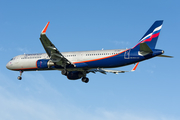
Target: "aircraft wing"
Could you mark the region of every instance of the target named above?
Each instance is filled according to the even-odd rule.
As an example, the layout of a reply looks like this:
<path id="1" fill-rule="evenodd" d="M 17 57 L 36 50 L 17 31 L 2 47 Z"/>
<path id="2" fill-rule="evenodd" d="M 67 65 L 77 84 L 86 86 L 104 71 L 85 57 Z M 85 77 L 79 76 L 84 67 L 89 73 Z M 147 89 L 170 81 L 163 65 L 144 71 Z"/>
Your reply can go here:
<path id="1" fill-rule="evenodd" d="M 44 29 L 42 31 L 40 35 L 40 40 L 46 52 L 52 61 L 53 62 L 57 64 L 58 65 L 60 65 L 64 67 L 68 64 L 72 64 L 69 60 L 64 57 L 52 43 L 48 38 L 46 35 L 46 31 L 50 22 L 48 22 Z"/>
<path id="2" fill-rule="evenodd" d="M 131 72 L 135 71 L 139 63 L 140 62 L 136 63 L 136 64 L 131 71 L 126 71 L 116 70 L 112 70 L 100 68 L 98 69 L 88 71 L 90 72 L 94 72 L 92 73 L 99 72 L 104 74 L 108 73 L 112 73 L 116 74 L 120 73 Z"/>

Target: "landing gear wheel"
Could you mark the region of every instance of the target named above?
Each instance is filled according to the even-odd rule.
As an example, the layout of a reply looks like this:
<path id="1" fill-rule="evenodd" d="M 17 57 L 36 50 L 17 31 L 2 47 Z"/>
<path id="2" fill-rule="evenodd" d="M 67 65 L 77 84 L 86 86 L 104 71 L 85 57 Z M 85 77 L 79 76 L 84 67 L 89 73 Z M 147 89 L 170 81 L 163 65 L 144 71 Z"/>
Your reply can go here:
<path id="1" fill-rule="evenodd" d="M 18 76 L 18 80 L 21 80 L 23 78 L 20 76 Z"/>
<path id="2" fill-rule="evenodd" d="M 82 82 L 88 83 L 89 82 L 89 78 L 85 77 L 83 77 L 82 80 Z"/>
<path id="3" fill-rule="evenodd" d="M 20 80 L 23 78 L 21 77 L 23 72 L 22 70 L 18 71 L 20 72 L 20 77 L 19 75 L 17 79 Z"/>
<path id="4" fill-rule="evenodd" d="M 67 69 L 66 71 L 65 69 L 61 71 L 62 76 L 63 75 L 67 75 Z"/>

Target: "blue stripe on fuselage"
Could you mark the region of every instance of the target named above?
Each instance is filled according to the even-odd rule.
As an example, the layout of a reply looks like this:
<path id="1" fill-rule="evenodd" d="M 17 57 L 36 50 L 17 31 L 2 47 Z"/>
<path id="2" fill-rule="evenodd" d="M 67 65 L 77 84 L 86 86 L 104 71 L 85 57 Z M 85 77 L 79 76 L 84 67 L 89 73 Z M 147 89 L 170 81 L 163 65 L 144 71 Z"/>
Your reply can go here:
<path id="1" fill-rule="evenodd" d="M 144 56 L 140 55 L 138 55 L 138 53 L 139 51 L 131 49 L 129 49 L 130 52 L 127 58 L 125 58 L 126 52 L 124 52 L 120 54 L 104 59 L 94 61 L 86 62 L 85 62 L 88 66 L 90 68 L 106 68 L 115 67 L 119 67 L 127 65 L 132 64 L 148 59 L 156 56 L 162 54 L 162 50 L 153 50 L 153 53 L 150 53 Z"/>
<path id="2" fill-rule="evenodd" d="M 129 57 L 127 60 L 125 57 L 125 52 L 122 53 L 108 58 L 94 61 L 86 62 L 84 63 L 88 64 L 88 67 L 91 68 L 95 68 L 99 67 L 102 68 L 117 67 L 125 66 L 126 65 L 135 63 L 139 61 L 145 57 L 142 57 L 138 55 L 138 51 L 135 52 L 131 51 L 130 55 L 129 53 Z"/>

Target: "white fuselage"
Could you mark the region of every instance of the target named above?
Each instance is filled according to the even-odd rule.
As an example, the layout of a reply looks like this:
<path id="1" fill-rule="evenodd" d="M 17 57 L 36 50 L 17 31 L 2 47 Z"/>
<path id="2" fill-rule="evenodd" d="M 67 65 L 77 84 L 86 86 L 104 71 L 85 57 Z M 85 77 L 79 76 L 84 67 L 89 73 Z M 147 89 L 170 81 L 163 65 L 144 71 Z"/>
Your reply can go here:
<path id="1" fill-rule="evenodd" d="M 88 51 L 84 51 L 68 52 L 62 52 L 62 55 L 66 58 L 73 63 L 81 62 L 83 61 L 87 61 L 91 60 L 104 58 L 110 56 L 114 56 L 112 55 L 118 54 L 126 50 L 124 49 L 114 49 L 112 50 L 100 50 Z M 12 60 L 8 62 L 6 66 L 7 68 L 12 70 L 16 70 L 25 69 L 23 70 L 37 68 L 36 62 L 41 59 L 50 59 L 48 55 L 45 53 L 41 53 L 43 54 L 29 54 L 19 55 L 11 59 Z"/>

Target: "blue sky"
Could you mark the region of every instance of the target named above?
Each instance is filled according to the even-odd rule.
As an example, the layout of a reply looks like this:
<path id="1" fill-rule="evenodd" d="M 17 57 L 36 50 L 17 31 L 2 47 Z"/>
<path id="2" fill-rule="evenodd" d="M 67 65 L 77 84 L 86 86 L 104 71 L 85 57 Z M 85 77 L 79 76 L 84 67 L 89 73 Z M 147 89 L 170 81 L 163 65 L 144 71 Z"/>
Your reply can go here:
<path id="1" fill-rule="evenodd" d="M 0 52 L 1 57 L 0 80 L 0 113 L 1 119 L 7 120 L 12 119 L 26 120 L 39 119 L 70 120 L 74 119 L 83 120 L 164 120 L 180 120 L 180 92 L 179 61 L 180 59 L 178 50 L 179 46 L 180 20 L 180 9 L 178 0 L 153 0 L 149 1 L 139 0 L 93 0 L 89 1 L 85 0 L 68 0 L 51 1 L 43 0 L 19 1 L 7 0 L 5 1 L 0 1 L 0 33 L 1 37 Z M 68 51 L 77 51 L 107 49 L 129 48 L 135 45 L 153 23 L 155 20 L 164 20 L 164 22 L 158 42 L 156 47 L 164 50 L 166 55 L 173 55 L 174 59 L 162 58 L 157 57 L 146 61 L 141 62 L 135 72 L 115 75 L 115 74 L 104 75 L 99 73 L 95 74 L 88 74 L 90 81 L 88 84 L 82 83 L 81 80 L 73 81 L 68 80 L 66 77 L 61 75 L 60 71 L 30 72 L 23 72 L 23 81 L 18 81 L 19 72 L 11 71 L 7 70 L 5 66 L 10 59 L 17 55 L 27 53 L 45 53 L 39 39 L 40 33 L 48 21 L 51 21 L 46 34 L 59 50 L 63 52 Z M 118 68 L 121 70 L 130 70 L 133 66 Z"/>

